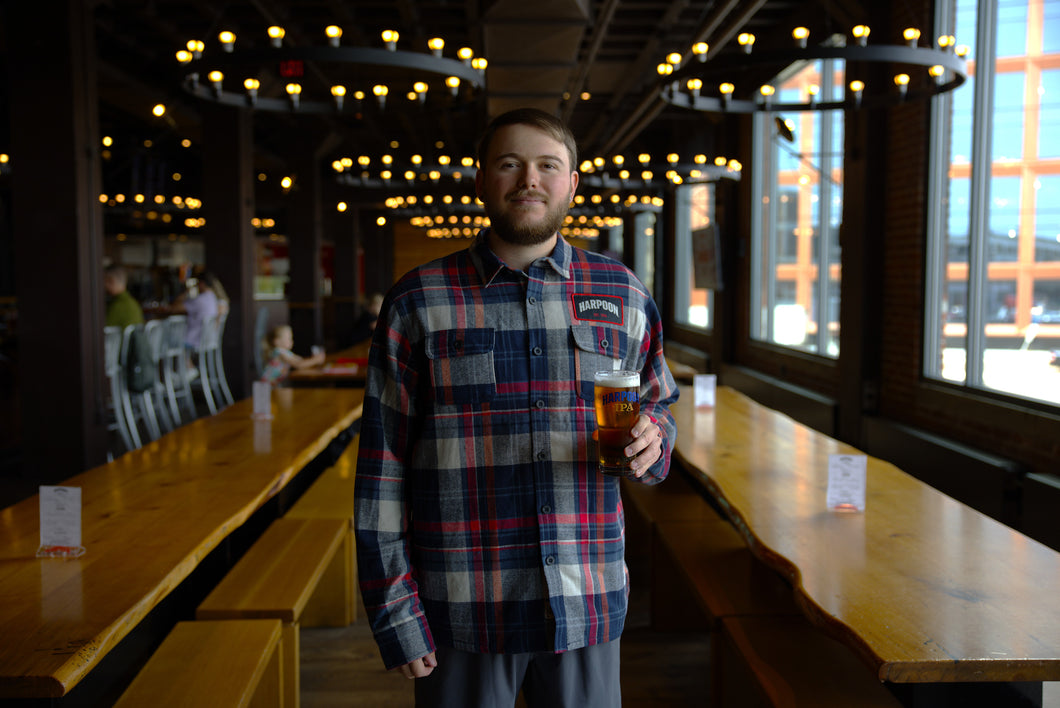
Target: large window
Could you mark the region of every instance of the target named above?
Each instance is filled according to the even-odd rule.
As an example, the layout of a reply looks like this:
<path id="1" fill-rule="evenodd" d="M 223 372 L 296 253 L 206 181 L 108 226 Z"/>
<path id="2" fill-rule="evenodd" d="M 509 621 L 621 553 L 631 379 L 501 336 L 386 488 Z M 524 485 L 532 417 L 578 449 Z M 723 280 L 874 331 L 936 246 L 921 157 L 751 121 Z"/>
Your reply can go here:
<path id="1" fill-rule="evenodd" d="M 754 267 L 752 271 L 752 338 L 836 358 L 839 353 L 840 248 L 838 240 L 842 211 L 844 121 L 842 111 L 806 111 L 792 118 L 774 114 L 755 114 L 754 200 L 757 206 L 752 215 Z M 804 97 L 810 86 L 819 86 L 822 100 L 836 100 L 842 93 L 842 62 L 829 60 L 809 64 L 782 81 L 779 91 L 783 102 L 785 94 Z"/>
<path id="2" fill-rule="evenodd" d="M 678 323 L 701 329 L 712 328 L 713 290 L 718 287 L 720 253 L 714 214 L 715 204 L 715 188 L 713 184 L 695 184 L 678 187 L 676 192 L 677 206 L 675 213 L 676 257 L 675 318 Z"/>
<path id="3" fill-rule="evenodd" d="M 1060 138 L 1056 132 L 1060 111 L 1060 0 L 956 0 L 956 5 L 940 4 L 939 25 L 973 48 L 968 82 L 954 92 L 935 99 L 934 109 L 929 258 L 924 372 L 927 377 L 1060 405 L 1060 367 L 1051 365 L 1052 350 L 1060 350 L 1060 185 Z"/>

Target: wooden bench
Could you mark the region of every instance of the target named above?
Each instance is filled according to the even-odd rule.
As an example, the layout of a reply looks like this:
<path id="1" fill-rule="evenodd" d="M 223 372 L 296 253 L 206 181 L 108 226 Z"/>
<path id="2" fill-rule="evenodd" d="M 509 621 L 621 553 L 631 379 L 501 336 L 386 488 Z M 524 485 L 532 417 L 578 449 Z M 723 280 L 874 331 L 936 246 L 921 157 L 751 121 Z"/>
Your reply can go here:
<path id="1" fill-rule="evenodd" d="M 288 518 L 317 519 L 336 519 L 345 520 L 348 524 L 351 577 L 351 584 L 355 589 L 357 585 L 356 564 L 356 551 L 354 531 L 354 489 L 356 464 L 359 436 L 355 436 L 345 451 L 332 466 L 327 468 L 284 515 Z M 350 593 L 347 599 L 348 624 L 357 620 L 357 601 L 354 593 Z M 313 617 L 307 617 L 301 623 L 302 628 L 317 626 Z"/>
<path id="2" fill-rule="evenodd" d="M 658 630 L 708 630 L 711 638 L 713 706 L 824 706 L 865 708 L 900 705 L 864 664 L 846 647 L 825 635 L 801 614 L 791 585 L 777 572 L 755 557 L 742 535 L 695 491 L 677 468 L 663 483 L 651 487 L 624 482 L 623 494 L 636 532 L 650 537 L 651 626 Z"/>
<path id="3" fill-rule="evenodd" d="M 299 622 L 310 617 L 317 626 L 346 626 L 349 622 L 348 599 L 353 593 L 349 543 L 349 523 L 339 519 L 301 519 L 284 517 L 276 520 L 270 526 L 198 607 L 196 617 L 201 620 L 264 618 L 279 619 L 283 624 L 283 643 L 282 648 L 284 705 L 291 708 L 299 705 Z"/>
<path id="4" fill-rule="evenodd" d="M 714 681 L 714 705 L 737 708 L 901 708 L 901 704 L 865 665 L 846 646 L 827 636 L 802 616 L 732 616 L 721 619 L 720 639 L 713 644 L 712 659 L 715 677 L 724 676 L 724 681 Z"/>
<path id="5" fill-rule="evenodd" d="M 709 515 L 693 521 L 657 521 L 653 547 L 652 600 L 653 625 L 666 628 L 688 626 L 691 608 L 699 608 L 696 625 L 717 633 L 721 618 L 732 616 L 759 615 L 800 615 L 791 586 L 776 572 L 756 558 L 733 526 L 708 507 Z"/>
<path id="6" fill-rule="evenodd" d="M 227 620 L 219 621 L 177 623 L 115 704 L 119 708 L 186 706 L 221 706 L 263 708 L 278 708 L 283 705 L 283 678 L 280 664 L 281 624 L 278 620 Z"/>
<path id="7" fill-rule="evenodd" d="M 714 513 L 704 498 L 697 493 L 677 470 L 672 470 L 669 476 L 662 483 L 650 486 L 624 479 L 620 480 L 626 528 L 626 557 L 640 559 L 646 573 L 644 578 L 633 577 L 635 582 L 649 582 L 652 573 L 655 524 L 659 519 L 686 520 L 695 520 Z M 630 572 L 636 574 L 638 570 L 637 564 L 633 564 Z"/>
<path id="8" fill-rule="evenodd" d="M 691 485 L 679 470 L 675 469 L 661 484 L 650 486 L 624 480 L 622 492 L 627 511 L 627 548 L 648 558 L 652 625 L 657 630 L 689 629 L 714 630 L 718 618 L 731 614 L 798 614 L 790 587 L 779 575 L 764 566 L 755 558 L 735 528 L 718 514 Z"/>

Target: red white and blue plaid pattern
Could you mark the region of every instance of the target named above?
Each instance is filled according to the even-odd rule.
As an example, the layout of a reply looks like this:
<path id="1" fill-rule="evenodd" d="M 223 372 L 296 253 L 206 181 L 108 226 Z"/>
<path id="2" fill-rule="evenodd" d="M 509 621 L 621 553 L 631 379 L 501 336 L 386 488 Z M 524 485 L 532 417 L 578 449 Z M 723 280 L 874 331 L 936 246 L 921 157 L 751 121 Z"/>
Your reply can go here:
<path id="1" fill-rule="evenodd" d="M 400 280 L 386 297 L 370 353 L 356 478 L 356 526 L 360 581 L 365 605 L 387 668 L 408 663 L 441 645 L 473 652 L 565 651 L 616 639 L 623 629 L 628 593 L 624 553 L 624 524 L 618 479 L 597 473 L 594 444 L 593 377 L 598 369 L 629 369 L 641 371 L 640 410 L 657 421 L 664 435 L 662 459 L 641 479 L 652 485 L 667 475 L 676 432 L 669 408 L 679 394 L 664 359 L 660 313 L 645 287 L 628 268 L 612 259 L 573 247 L 560 238 L 551 257 L 537 261 L 523 273 L 506 268 L 488 248 L 482 232 L 470 248 L 417 268 Z M 601 316 L 579 317 L 575 304 L 598 295 Z M 622 304 L 621 319 L 612 316 L 615 302 Z"/>

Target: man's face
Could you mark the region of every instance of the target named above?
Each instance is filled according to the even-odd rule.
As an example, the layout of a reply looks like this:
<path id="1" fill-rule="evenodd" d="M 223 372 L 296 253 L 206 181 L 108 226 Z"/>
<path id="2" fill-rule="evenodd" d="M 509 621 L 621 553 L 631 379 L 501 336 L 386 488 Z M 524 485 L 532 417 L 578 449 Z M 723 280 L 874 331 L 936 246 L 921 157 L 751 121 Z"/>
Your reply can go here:
<path id="1" fill-rule="evenodd" d="M 113 296 L 121 293 L 124 289 L 124 284 L 117 278 L 109 274 L 105 274 L 103 278 L 104 289 L 109 295 Z"/>
<path id="2" fill-rule="evenodd" d="M 562 225 L 578 182 L 578 174 L 572 170 L 565 145 L 538 129 L 527 125 L 509 125 L 499 129 L 494 136 L 487 155 L 476 176 L 476 187 L 479 198 L 483 201 L 494 232 L 504 241 L 517 245 L 534 245 L 547 241 Z"/>

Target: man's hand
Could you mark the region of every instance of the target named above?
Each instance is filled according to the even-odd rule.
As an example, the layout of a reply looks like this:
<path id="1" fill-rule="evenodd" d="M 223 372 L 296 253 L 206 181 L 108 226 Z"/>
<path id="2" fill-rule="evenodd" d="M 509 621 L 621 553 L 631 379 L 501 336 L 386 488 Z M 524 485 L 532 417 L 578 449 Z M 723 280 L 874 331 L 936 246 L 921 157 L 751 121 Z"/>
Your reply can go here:
<path id="1" fill-rule="evenodd" d="M 643 476 L 648 469 L 662 457 L 662 430 L 648 416 L 641 414 L 631 430 L 631 435 L 635 439 L 623 450 L 627 457 L 633 457 L 631 464 L 634 476 L 638 478 Z"/>
<path id="2" fill-rule="evenodd" d="M 400 672 L 408 679 L 421 678 L 428 676 L 437 665 L 436 655 L 434 651 L 427 655 L 402 666 L 398 667 Z"/>

